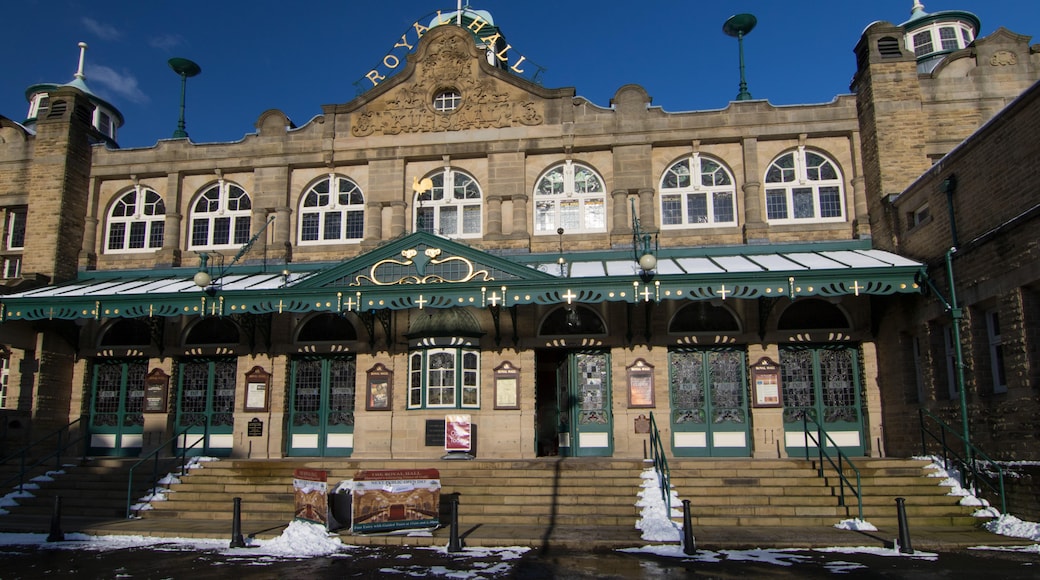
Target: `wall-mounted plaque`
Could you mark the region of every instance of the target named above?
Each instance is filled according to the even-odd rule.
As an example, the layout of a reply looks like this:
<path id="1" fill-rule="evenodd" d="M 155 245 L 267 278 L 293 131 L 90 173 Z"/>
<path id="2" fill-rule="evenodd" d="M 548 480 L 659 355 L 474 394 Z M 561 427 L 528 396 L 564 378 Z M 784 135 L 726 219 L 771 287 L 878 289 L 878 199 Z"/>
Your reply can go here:
<path id="1" fill-rule="evenodd" d="M 506 361 L 494 369 L 495 393 L 495 398 L 494 409 L 520 409 L 519 394 L 519 368 L 515 367 L 508 361 Z"/>
<path id="2" fill-rule="evenodd" d="M 752 376 L 753 402 L 754 407 L 782 407 L 780 368 L 778 364 L 767 357 L 763 357 L 751 367 Z"/>
<path id="3" fill-rule="evenodd" d="M 268 393 L 271 375 L 258 365 L 245 374 L 246 380 L 246 395 L 245 399 L 244 410 L 249 411 L 268 411 Z"/>
<path id="4" fill-rule="evenodd" d="M 654 367 L 640 358 L 627 368 L 628 378 L 628 408 L 650 408 L 655 407 L 654 386 L 653 375 Z"/>
<path id="5" fill-rule="evenodd" d="M 392 405 L 392 372 L 381 363 L 378 363 L 367 371 L 366 410 L 372 411 L 379 410 L 390 410 Z"/>
<path id="6" fill-rule="evenodd" d="M 156 368 L 149 372 L 145 379 L 145 387 L 143 413 L 163 413 L 167 412 L 168 389 L 170 377 L 161 369 Z"/>

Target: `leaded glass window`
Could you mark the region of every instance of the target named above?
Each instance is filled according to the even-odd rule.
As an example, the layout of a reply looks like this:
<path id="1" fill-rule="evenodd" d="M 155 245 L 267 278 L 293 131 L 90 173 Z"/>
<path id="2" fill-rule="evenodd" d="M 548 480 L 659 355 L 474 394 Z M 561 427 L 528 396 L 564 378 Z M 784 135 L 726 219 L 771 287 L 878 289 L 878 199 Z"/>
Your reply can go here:
<path id="1" fill-rule="evenodd" d="M 144 425 L 143 413 L 144 389 L 147 361 L 104 361 L 97 364 L 96 369 L 91 424 L 96 427 L 139 427 Z"/>
<path id="2" fill-rule="evenodd" d="M 606 354 L 600 353 L 578 353 L 575 358 L 578 376 L 578 424 L 606 424 L 609 416 L 609 391 L 608 358 Z"/>
<path id="3" fill-rule="evenodd" d="M 479 408 L 480 402 L 480 356 L 478 351 L 464 348 L 432 348 L 421 351 L 415 351 L 410 355 L 408 408 Z"/>
<path id="4" fill-rule="evenodd" d="M 536 234 L 556 234 L 559 227 L 569 233 L 606 232 L 606 192 L 603 179 L 589 166 L 568 161 L 549 169 L 536 183 L 534 195 L 534 218 Z"/>
<path id="5" fill-rule="evenodd" d="M 106 253 L 119 253 L 160 249 L 163 243 L 165 220 L 165 205 L 158 193 L 149 188 L 138 185 L 133 189 L 120 196 L 112 206 L 107 220 Z"/>
<path id="6" fill-rule="evenodd" d="M 772 162 L 766 173 L 765 199 L 767 219 L 771 222 L 844 221 L 844 203 L 843 186 L 840 173 L 835 163 L 821 154 L 801 148 L 782 155 Z"/>
<path id="7" fill-rule="evenodd" d="M 677 351 L 670 353 L 670 371 L 669 376 L 673 423 L 703 425 L 709 422 L 713 424 L 745 424 L 747 420 L 743 353 L 736 350 L 704 350 L 700 351 Z"/>
<path id="8" fill-rule="evenodd" d="M 735 209 L 734 180 L 729 170 L 718 161 L 700 155 L 696 153 L 689 157 L 679 160 L 666 170 L 662 178 L 660 187 L 662 228 L 702 226 L 722 224 L 735 225 Z"/>
<path id="9" fill-rule="evenodd" d="M 354 181 L 342 176 L 331 174 L 312 185 L 302 196 L 299 223 L 299 240 L 302 245 L 315 244 L 322 244 L 361 240 L 364 234 L 364 197 L 360 188 Z"/>

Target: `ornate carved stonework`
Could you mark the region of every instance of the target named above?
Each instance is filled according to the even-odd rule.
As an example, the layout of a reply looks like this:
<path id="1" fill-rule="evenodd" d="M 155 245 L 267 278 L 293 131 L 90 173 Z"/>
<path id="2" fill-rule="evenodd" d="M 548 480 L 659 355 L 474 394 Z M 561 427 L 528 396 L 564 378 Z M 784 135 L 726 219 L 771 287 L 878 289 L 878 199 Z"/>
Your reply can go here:
<path id="1" fill-rule="evenodd" d="M 426 247 L 421 253 L 417 247 L 404 250 L 400 253 L 405 260 L 393 259 L 384 259 L 371 266 L 368 274 L 358 275 L 350 285 L 358 286 L 365 282 L 382 286 L 392 285 L 469 282 L 473 280 L 490 281 L 495 280 L 486 269 L 477 270 L 471 260 L 458 256 L 448 256 L 441 259 L 442 249 Z"/>
<path id="2" fill-rule="evenodd" d="M 469 53 L 466 38 L 458 35 L 445 35 L 433 41 L 424 59 L 416 64 L 416 84 L 404 86 L 389 94 L 383 110 L 373 110 L 378 104 L 356 115 L 351 131 L 356 137 L 410 133 L 508 127 L 519 125 L 531 126 L 541 124 L 544 119 L 535 101 L 516 98 L 491 77 L 480 79 L 479 61 Z M 462 96 L 461 104 L 454 110 L 449 112 L 436 111 L 432 104 L 435 93 L 447 89 L 456 89 Z"/>
<path id="3" fill-rule="evenodd" d="M 990 60 L 990 66 L 1009 66 L 1017 64 L 1017 57 L 1015 53 L 1007 50 L 1001 50 L 994 53 Z"/>

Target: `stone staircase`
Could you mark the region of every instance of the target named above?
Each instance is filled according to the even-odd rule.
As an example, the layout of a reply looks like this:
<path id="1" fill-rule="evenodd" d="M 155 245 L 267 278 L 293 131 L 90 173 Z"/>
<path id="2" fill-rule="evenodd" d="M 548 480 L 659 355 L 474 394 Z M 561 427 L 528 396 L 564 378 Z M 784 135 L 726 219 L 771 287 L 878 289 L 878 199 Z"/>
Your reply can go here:
<path id="1" fill-rule="evenodd" d="M 838 474 L 828 465 L 823 478 L 817 476 L 817 462 L 793 459 L 779 460 L 746 459 L 726 460 L 701 459 L 697 460 L 673 460 L 669 462 L 673 487 L 682 499 L 690 500 L 694 526 L 774 526 L 793 527 L 830 526 L 841 520 L 859 517 L 856 498 L 846 488 L 845 505 L 841 505 Z M 928 476 L 924 470 L 929 461 L 902 459 L 854 458 L 854 462 L 861 475 L 864 519 L 878 527 L 895 529 L 898 525 L 895 498 L 904 497 L 908 520 L 912 525 L 939 527 L 954 526 L 975 527 L 978 519 L 971 515 L 974 509 L 957 505 L 960 498 L 946 495 L 950 488 L 938 486 L 940 480 Z M 846 468 L 846 478 L 855 483 L 855 472 Z"/>

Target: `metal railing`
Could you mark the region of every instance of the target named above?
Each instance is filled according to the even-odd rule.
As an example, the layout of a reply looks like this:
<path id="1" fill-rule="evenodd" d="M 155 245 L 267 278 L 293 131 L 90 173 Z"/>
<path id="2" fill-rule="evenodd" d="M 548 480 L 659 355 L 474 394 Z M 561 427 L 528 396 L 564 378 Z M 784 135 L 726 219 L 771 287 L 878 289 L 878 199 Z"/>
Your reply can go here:
<path id="1" fill-rule="evenodd" d="M 858 519 L 863 521 L 863 503 L 862 498 L 861 475 L 858 469 L 834 441 L 825 431 L 821 425 L 806 412 L 803 416 L 803 429 L 806 435 L 805 444 L 806 459 L 809 460 L 809 440 L 812 439 L 818 449 L 819 459 L 818 476 L 824 477 L 824 459 L 836 470 L 839 477 L 839 505 L 846 506 L 845 491 L 846 486 L 857 500 L 858 510 Z M 855 473 L 855 482 L 854 486 L 845 473 L 846 466 Z M 831 453 L 826 450 L 828 444 L 832 447 L 837 456 L 837 462 L 831 457 Z M 816 428 L 815 434 L 808 429 L 810 421 Z"/>
<path id="2" fill-rule="evenodd" d="M 152 459 L 152 480 L 148 489 L 154 490 L 160 481 L 159 468 L 159 461 L 163 450 L 168 446 L 174 444 L 178 438 L 184 438 L 175 453 L 171 454 L 170 458 L 180 455 L 180 476 L 184 477 L 187 461 L 187 452 L 208 438 L 205 433 L 189 446 L 187 442 L 190 427 L 186 427 L 180 432 L 161 444 L 157 448 L 134 464 L 129 470 L 128 475 L 126 509 L 127 520 L 133 517 L 132 508 L 134 470 L 149 460 Z"/>
<path id="3" fill-rule="evenodd" d="M 0 483 L 0 489 L 5 489 L 13 482 L 17 480 L 19 493 L 23 492 L 26 475 L 34 469 L 43 465 L 53 458 L 55 462 L 55 471 L 59 471 L 62 466 L 62 457 L 66 456 L 65 451 L 83 441 L 80 458 L 85 460 L 86 454 L 86 429 L 81 429 L 77 436 L 73 437 L 71 429 L 78 424 L 86 424 L 82 416 L 52 432 L 30 443 L 0 460 L 0 465 L 6 464 L 17 458 L 20 464 L 19 471 Z M 28 465 L 30 454 L 33 450 L 41 447 L 46 448 L 53 437 L 55 446 L 52 451 Z"/>
<path id="4" fill-rule="evenodd" d="M 1007 514 L 1004 475 L 1004 471 L 999 464 L 971 443 L 965 444 L 963 436 L 925 408 L 919 408 L 922 455 L 928 455 L 928 444 L 929 438 L 940 447 L 945 466 L 950 466 L 951 462 L 957 465 L 962 487 L 973 492 L 976 497 L 981 496 L 983 484 L 992 493 L 999 498 L 1001 514 Z M 965 458 L 947 443 L 947 433 L 952 434 L 957 440 L 957 444 L 970 450 L 971 458 Z M 939 433 L 935 432 L 928 427 L 925 419 L 931 419 L 939 426 Z M 996 483 L 989 480 L 990 475 L 986 473 L 984 469 L 996 470 Z"/>
<path id="5" fill-rule="evenodd" d="M 665 448 L 664 444 L 661 440 L 661 436 L 652 412 L 650 414 L 650 431 L 651 457 L 653 461 L 654 468 L 658 476 L 662 496 L 665 506 L 667 517 L 671 519 L 671 494 L 670 473 L 665 454 Z"/>

